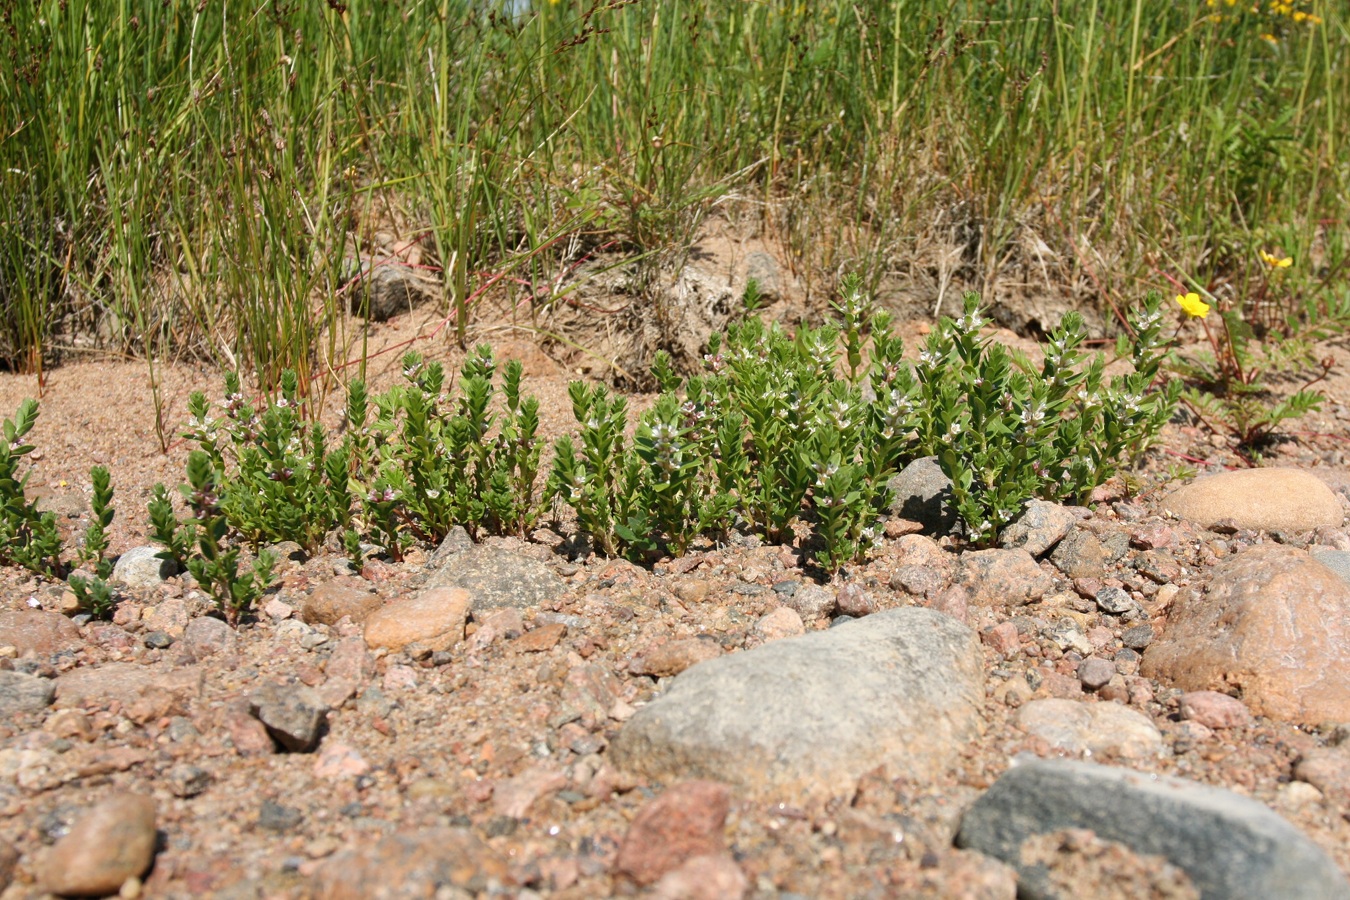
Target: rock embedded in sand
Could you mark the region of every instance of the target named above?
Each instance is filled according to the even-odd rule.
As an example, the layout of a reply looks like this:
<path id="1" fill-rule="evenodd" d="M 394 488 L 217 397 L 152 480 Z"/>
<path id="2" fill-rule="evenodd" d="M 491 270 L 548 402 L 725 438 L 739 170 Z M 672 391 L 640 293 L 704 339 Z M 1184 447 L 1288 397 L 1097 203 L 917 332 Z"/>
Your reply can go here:
<path id="1" fill-rule="evenodd" d="M 0 670 L 0 719 L 7 720 L 24 713 L 35 712 L 45 709 L 52 701 L 55 691 L 55 684 L 49 679 L 16 672 Z"/>
<path id="2" fill-rule="evenodd" d="M 1143 676 L 1163 680 L 1185 691 L 1239 692 L 1251 713 L 1308 725 L 1350 720 L 1350 586 L 1306 552 L 1282 546 L 1257 546 L 1216 565 L 1207 588 L 1184 590 L 1173 602 L 1165 630 L 1146 648 L 1141 669 Z"/>
<path id="3" fill-rule="evenodd" d="M 41 882 L 54 894 L 70 897 L 104 896 L 117 893 L 127 880 L 143 875 L 150 868 L 156 844 L 156 818 L 154 801 L 148 795 L 118 794 L 103 800 L 79 818 L 68 833 L 58 841 L 47 856 L 41 872 Z"/>
<path id="4" fill-rule="evenodd" d="M 1032 700 L 1019 709 L 1015 718 L 1017 726 L 1027 732 L 1045 740 L 1054 747 L 1075 754 L 1110 754 L 1127 759 L 1141 759 L 1156 758 L 1164 748 L 1161 733 L 1148 717 L 1136 711 L 1112 702 L 1092 702 L 1055 698 Z"/>
<path id="5" fill-rule="evenodd" d="M 624 727 L 610 750 L 611 761 L 628 772 L 662 780 L 705 777 L 730 782 L 760 797 L 822 798 L 851 791 L 861 775 L 882 765 L 916 779 L 933 779 L 949 766 L 978 731 L 984 696 L 983 659 L 975 633 L 955 620 L 926 608 L 903 608 L 876 614 L 824 631 L 781 640 L 705 662 L 677 676 L 662 697 L 640 709 Z"/>
<path id="6" fill-rule="evenodd" d="M 537 559 L 489 545 L 477 545 L 451 556 L 431 575 L 426 588 L 460 588 L 472 593 L 475 611 L 505 607 L 524 609 L 537 607 L 565 593 L 567 586 L 551 567 Z"/>
<path id="7" fill-rule="evenodd" d="M 617 870 L 642 885 L 649 885 L 691 858 L 721 853 L 725 845 L 723 829 L 730 805 L 730 790 L 725 784 L 707 780 L 694 780 L 673 785 L 637 812 L 622 843 L 616 865 Z"/>
<path id="8" fill-rule="evenodd" d="M 414 642 L 425 644 L 434 651 L 447 651 L 463 639 L 466 619 L 477 599 L 461 588 L 438 587 L 426 590 L 419 594 L 398 599 L 370 615 L 366 620 L 364 632 L 365 642 L 372 648 L 384 648 L 397 651 Z"/>
<path id="9" fill-rule="evenodd" d="M 1161 504 L 1164 510 L 1208 528 L 1227 519 L 1241 529 L 1295 533 L 1310 531 L 1320 526 L 1339 526 L 1344 518 L 1344 511 L 1334 492 L 1321 480 L 1307 472 L 1291 468 L 1259 468 L 1227 472 L 1199 479 L 1172 492 Z"/>
<path id="10" fill-rule="evenodd" d="M 79 628 L 69 619 L 59 613 L 43 610 L 0 611 L 0 646 L 13 646 L 19 657 L 31 654 L 44 657 L 66 650 L 79 649 L 82 645 Z"/>
<path id="11" fill-rule="evenodd" d="M 980 606 L 1021 606 L 1039 600 L 1053 588 L 1053 580 L 1040 567 L 1030 553 L 1024 549 L 968 551 L 962 555 L 957 581 L 970 592 L 970 602 Z"/>
<path id="12" fill-rule="evenodd" d="M 301 602 L 300 617 L 304 623 L 334 625 L 344 617 L 349 617 L 353 623 L 362 624 L 373 614 L 384 606 L 384 602 L 378 594 L 339 582 L 330 582 L 320 585 Z"/>
<path id="13" fill-rule="evenodd" d="M 502 887 L 509 873 L 505 861 L 467 828 L 435 827 L 395 833 L 378 840 L 363 838 L 323 863 L 314 876 L 312 896 L 317 900 L 368 900 L 375 897 L 434 897 L 447 887 L 477 893 Z"/>
<path id="14" fill-rule="evenodd" d="M 1175 777 L 1075 761 L 1030 759 L 1011 768 L 963 816 L 957 844 L 1003 860 L 1019 871 L 1019 897 L 1051 899 L 1061 896 L 1052 886 L 1044 865 L 1029 860 L 1025 849 L 1036 837 L 1065 829 L 1090 829 L 1099 839 L 1121 843 L 1137 853 L 1163 857 L 1186 873 L 1203 896 L 1239 900 L 1329 900 L 1350 896 L 1350 885 L 1332 860 L 1296 828 L 1258 801 L 1228 791 Z"/>

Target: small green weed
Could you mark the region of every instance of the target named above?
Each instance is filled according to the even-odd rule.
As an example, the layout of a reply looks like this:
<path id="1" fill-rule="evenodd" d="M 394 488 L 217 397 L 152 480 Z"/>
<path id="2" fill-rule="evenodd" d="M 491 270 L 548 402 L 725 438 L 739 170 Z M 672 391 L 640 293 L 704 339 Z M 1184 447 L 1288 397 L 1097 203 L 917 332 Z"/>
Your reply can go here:
<path id="1" fill-rule="evenodd" d="M 21 460 L 36 448 L 23 440 L 36 423 L 40 407 L 34 399 L 24 399 L 14 417 L 3 421 L 3 441 L 0 448 L 0 562 L 18 565 L 40 574 L 55 574 L 60 568 L 61 541 L 57 531 L 55 515 L 50 512 L 40 512 L 35 503 L 26 497 L 27 475 L 19 477 L 18 468 Z"/>

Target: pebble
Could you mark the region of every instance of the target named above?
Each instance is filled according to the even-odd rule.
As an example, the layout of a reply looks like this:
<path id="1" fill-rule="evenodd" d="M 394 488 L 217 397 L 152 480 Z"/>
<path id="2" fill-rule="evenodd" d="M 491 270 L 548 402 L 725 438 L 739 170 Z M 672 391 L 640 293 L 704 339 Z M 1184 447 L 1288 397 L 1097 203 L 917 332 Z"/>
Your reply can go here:
<path id="1" fill-rule="evenodd" d="M 869 615 L 877 610 L 877 604 L 871 595 L 858 584 L 849 583 L 841 586 L 836 590 L 836 608 L 839 613 L 852 616 L 856 618 Z"/>
<path id="2" fill-rule="evenodd" d="M 128 880 L 143 875 L 150 867 L 156 847 L 156 815 L 154 801 L 148 796 L 133 794 L 116 794 L 102 800 L 78 818 L 66 835 L 56 842 L 43 864 L 40 879 L 50 892 L 64 896 L 104 896 L 117 893 Z"/>
<path id="3" fill-rule="evenodd" d="M 1006 658 L 1016 653 L 1020 648 L 1020 636 L 1015 624 L 1009 620 L 989 628 L 981 633 L 981 641 Z"/>
<path id="4" fill-rule="evenodd" d="M 346 616 L 358 624 L 364 624 L 369 617 L 384 606 L 384 601 L 379 595 L 361 587 L 352 586 L 344 581 L 329 581 L 321 584 L 301 601 L 300 616 L 303 621 L 309 624 L 333 625 Z"/>
<path id="5" fill-rule="evenodd" d="M 730 805 L 730 791 L 727 785 L 712 780 L 692 780 L 673 785 L 639 810 L 622 842 L 615 869 L 641 885 L 649 885 L 691 858 L 722 853 L 725 843 L 723 829 Z"/>
<path id="6" fill-rule="evenodd" d="M 990 549 L 979 551 L 969 551 L 962 554 L 958 580 L 969 592 L 970 602 L 983 606 L 1022 606 L 1041 599 L 1053 588 L 1053 581 L 1040 567 L 1030 553 L 1023 549 Z"/>
<path id="7" fill-rule="evenodd" d="M 1350 806 L 1350 746 L 1343 745 L 1333 748 L 1312 748 L 1305 752 L 1296 763 L 1293 770 L 1294 777 L 1315 786 L 1321 793 L 1336 800 L 1343 807 Z"/>
<path id="8" fill-rule="evenodd" d="M 1232 696 L 1214 691 L 1194 691 L 1181 694 L 1179 700 L 1179 711 L 1183 719 L 1193 721 L 1213 729 L 1243 727 L 1252 724 L 1252 716 L 1242 701 Z"/>
<path id="9" fill-rule="evenodd" d="M 263 800 L 255 824 L 260 829 L 281 833 L 288 833 L 301 825 L 304 819 L 303 813 L 297 808 L 288 806 L 269 800 Z"/>
<path id="10" fill-rule="evenodd" d="M 471 896 L 503 885 L 508 877 L 508 867 L 501 857 L 467 828 L 424 827 L 388 835 L 377 840 L 367 837 L 358 838 L 345 849 L 323 861 L 314 875 L 312 896 L 317 900 L 368 900 L 375 897 L 393 896 L 426 898 Z M 389 889 L 398 885 L 397 895 Z"/>
<path id="11" fill-rule="evenodd" d="M 158 630 L 147 633 L 143 639 L 143 642 L 146 647 L 152 649 L 167 649 L 172 646 L 175 640 L 173 636 L 167 632 Z"/>
<path id="12" fill-rule="evenodd" d="M 1118 674 L 1114 662 L 1096 657 L 1091 657 L 1083 660 L 1077 668 L 1077 675 L 1084 688 L 1091 690 L 1097 690 L 1107 684 Z"/>
<path id="13" fill-rule="evenodd" d="M 1003 529 L 999 536 L 998 545 L 1005 549 L 1023 549 L 1035 556 L 1040 556 L 1060 541 L 1080 519 L 1079 511 L 1059 504 L 1033 499 L 1015 521 Z"/>
<path id="14" fill-rule="evenodd" d="M 763 616 L 754 624 L 753 631 L 760 639 L 767 642 L 801 635 L 805 633 L 804 623 L 799 613 L 790 607 L 783 606 L 777 608 Z"/>
<path id="15" fill-rule="evenodd" d="M 206 770 L 192 764 L 180 764 L 172 767 L 166 774 L 165 779 L 171 793 L 180 798 L 191 798 L 199 795 L 207 789 L 213 780 L 211 774 Z"/>
<path id="16" fill-rule="evenodd" d="M 79 628 L 71 620 L 56 612 L 37 609 L 0 611 L 0 647 L 10 646 L 15 648 L 15 656 L 20 657 L 31 654 L 44 657 L 66 650 L 74 650 L 82 646 Z"/>
<path id="17" fill-rule="evenodd" d="M 503 551 L 499 546 L 485 544 L 472 546 L 451 558 L 433 572 L 427 583 L 427 590 L 442 588 L 460 588 L 472 594 L 474 610 L 494 609 L 508 606 L 525 609 L 543 606 L 563 594 L 568 587 L 547 563 L 520 553 Z"/>
<path id="18" fill-rule="evenodd" d="M 216 655 L 235 652 L 237 645 L 237 634 L 225 621 L 209 616 L 201 616 L 191 620 L 188 624 L 183 637 L 183 647 L 187 655 L 196 660 L 202 660 Z"/>
<path id="19" fill-rule="evenodd" d="M 568 783 L 565 774 L 556 766 L 550 763 L 542 763 L 531 767 L 495 787 L 492 800 L 494 811 L 499 815 L 517 819 L 527 818 L 531 809 L 540 799 L 563 789 Z"/>
<path id="20" fill-rule="evenodd" d="M 1015 723 L 1021 729 L 1046 741 L 1052 746 L 1073 754 L 1113 754 L 1124 759 L 1155 759 L 1163 750 L 1162 735 L 1149 717 L 1116 703 L 1083 701 L 1055 698 L 1045 698 L 1031 701 L 1021 706 L 1015 717 Z"/>
<path id="21" fill-rule="evenodd" d="M 1122 632 L 1121 640 L 1124 647 L 1134 651 L 1143 651 L 1155 640 L 1155 630 L 1151 624 L 1141 624 L 1129 627 Z"/>
<path id="22" fill-rule="evenodd" d="M 959 520 L 952 491 L 953 485 L 935 457 L 923 457 L 912 462 L 887 481 L 891 497 L 888 509 L 892 516 L 920 523 L 927 534 L 947 535 L 955 528 Z"/>
<path id="23" fill-rule="evenodd" d="M 837 603 L 835 591 L 825 587 L 807 583 L 790 595 L 783 597 L 783 603 L 797 612 L 804 622 L 812 622 L 830 616 L 835 610 Z"/>
<path id="24" fill-rule="evenodd" d="M 419 594 L 398 599 L 370 615 L 366 620 L 364 634 L 366 644 L 372 648 L 384 648 L 397 651 L 414 642 L 421 642 L 435 650 L 448 650 L 464 638 L 464 628 L 467 617 L 476 600 L 467 590 L 450 587 L 440 587 L 423 591 Z"/>
<path id="25" fill-rule="evenodd" d="M 344 743 L 336 742 L 328 742 L 319 751 L 314 767 L 314 777 L 329 780 L 340 780 L 357 778 L 368 773 L 371 767 L 356 748 Z"/>
<path id="26" fill-rule="evenodd" d="M 1138 605 L 1128 592 L 1121 588 L 1112 586 L 1100 588 L 1094 599 L 1098 607 L 1102 612 L 1112 615 L 1122 615 L 1137 610 Z"/>
<path id="27" fill-rule="evenodd" d="M 1239 900 L 1317 900 L 1350 896 L 1350 886 L 1333 861 L 1304 835 L 1262 803 L 1225 790 L 1171 776 L 1069 760 L 1020 759 L 962 817 L 957 844 L 993 856 L 1018 869 L 1020 897 L 1062 897 L 1051 884 L 1048 869 L 1024 856 L 1028 843 L 1036 837 L 1069 828 L 1090 829 L 1099 839 L 1121 843 L 1137 854 L 1161 856 L 1184 871 L 1203 896 Z"/>
<path id="28" fill-rule="evenodd" d="M 724 651 L 718 643 L 709 637 L 674 640 L 645 648 L 629 663 L 628 670 L 630 674 L 663 677 L 674 676 L 699 663 L 722 656 Z"/>
<path id="29" fill-rule="evenodd" d="M 134 591 L 143 591 L 155 588 L 177 572 L 177 565 L 171 560 L 157 557 L 165 548 L 158 546 L 139 546 L 128 550 L 117 559 L 112 572 L 112 580 L 121 582 Z"/>
<path id="30" fill-rule="evenodd" d="M 269 684 L 255 692 L 249 699 L 250 712 L 262 722 L 270 736 L 288 752 L 310 753 L 317 747 L 326 724 L 329 708 L 315 689 L 300 685 Z"/>
<path id="31" fill-rule="evenodd" d="M 651 888 L 647 895 L 652 900 L 741 900 L 749 889 L 749 881 L 733 857 L 724 853 L 715 855 L 703 855 L 692 857 L 665 874 Z"/>

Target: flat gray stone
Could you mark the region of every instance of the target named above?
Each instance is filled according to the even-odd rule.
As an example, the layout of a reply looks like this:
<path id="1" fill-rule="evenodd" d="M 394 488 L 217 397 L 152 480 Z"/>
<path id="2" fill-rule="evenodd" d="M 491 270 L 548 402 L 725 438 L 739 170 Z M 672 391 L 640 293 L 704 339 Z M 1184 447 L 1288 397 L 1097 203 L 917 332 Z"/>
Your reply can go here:
<path id="1" fill-rule="evenodd" d="M 568 587 L 547 564 L 536 559 L 485 545 L 477 545 L 454 554 L 427 581 L 425 588 L 456 587 L 465 589 L 473 595 L 474 611 L 506 607 L 525 609 L 533 608 L 564 593 Z"/>
<path id="2" fill-rule="evenodd" d="M 942 469 L 936 457 L 924 457 L 914 461 L 888 480 L 887 486 L 891 493 L 889 511 L 891 515 L 920 523 L 925 533 L 941 535 L 951 533 L 957 526 L 959 519 L 952 492 L 952 482 Z"/>
<path id="3" fill-rule="evenodd" d="M 0 719 L 8 718 L 25 713 L 39 711 L 46 708 L 51 703 L 55 693 L 55 684 L 51 680 L 17 672 L 0 670 Z"/>
<path id="4" fill-rule="evenodd" d="M 1035 900 L 1057 898 L 1043 866 L 1023 863 L 1022 848 L 1029 839 L 1066 828 L 1089 829 L 1102 839 L 1124 844 L 1136 853 L 1162 856 L 1185 872 L 1207 900 L 1343 900 L 1350 895 L 1350 886 L 1333 861 L 1300 831 L 1259 802 L 1222 789 L 1179 778 L 1074 761 L 1033 759 L 1017 764 L 1005 774 L 965 813 L 957 839 L 959 846 L 974 849 L 1010 864 L 1019 871 L 1019 897 Z"/>
<path id="5" fill-rule="evenodd" d="M 613 743 L 609 757 L 620 769 L 658 780 L 712 777 L 762 797 L 821 798 L 852 792 L 860 776 L 884 764 L 892 774 L 927 781 L 941 774 L 979 730 L 984 695 L 982 654 L 975 633 L 950 617 L 925 608 L 901 608 L 871 615 L 824 631 L 778 641 L 695 665 L 674 678 L 665 694 L 637 712 Z"/>

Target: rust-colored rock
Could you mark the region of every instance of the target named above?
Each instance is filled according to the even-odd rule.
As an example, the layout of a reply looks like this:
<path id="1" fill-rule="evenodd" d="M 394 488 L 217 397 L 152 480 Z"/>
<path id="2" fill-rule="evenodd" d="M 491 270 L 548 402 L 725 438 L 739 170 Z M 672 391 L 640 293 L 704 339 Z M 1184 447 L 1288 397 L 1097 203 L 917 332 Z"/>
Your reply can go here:
<path id="1" fill-rule="evenodd" d="M 723 655 L 722 648 L 713 640 L 701 638 L 692 638 L 672 641 L 646 649 L 630 663 L 629 670 L 631 674 L 664 677 L 674 676 L 695 664 Z"/>
<path id="2" fill-rule="evenodd" d="M 1141 669 L 1143 676 L 1165 680 L 1186 691 L 1211 690 L 1239 696 L 1252 713 L 1305 724 L 1350 720 L 1350 586 L 1304 551 L 1280 546 L 1258 546 L 1216 566 L 1207 590 L 1185 590 L 1175 599 L 1163 637 L 1148 646 Z"/>
<path id="3" fill-rule="evenodd" d="M 724 848 L 723 827 L 729 810 L 730 790 L 726 785 L 715 781 L 693 780 L 674 785 L 639 810 L 622 843 L 616 864 L 617 870 L 643 885 L 651 884 L 692 857 L 720 854 Z"/>
<path id="4" fill-rule="evenodd" d="M 374 897 L 433 897 L 442 887 L 449 886 L 476 893 L 505 882 L 508 874 L 505 862 L 467 828 L 431 828 L 396 833 L 375 841 L 362 839 L 325 862 L 315 874 L 313 896 L 316 900 L 367 900 Z"/>
<path id="5" fill-rule="evenodd" d="M 78 648 L 81 644 L 79 628 L 70 620 L 58 613 L 44 610 L 0 611 L 0 646 L 14 646 L 21 657 L 30 653 L 40 656 L 46 656 L 65 650 Z"/>

